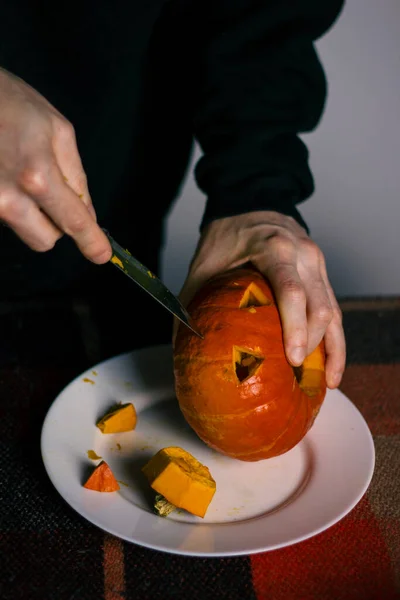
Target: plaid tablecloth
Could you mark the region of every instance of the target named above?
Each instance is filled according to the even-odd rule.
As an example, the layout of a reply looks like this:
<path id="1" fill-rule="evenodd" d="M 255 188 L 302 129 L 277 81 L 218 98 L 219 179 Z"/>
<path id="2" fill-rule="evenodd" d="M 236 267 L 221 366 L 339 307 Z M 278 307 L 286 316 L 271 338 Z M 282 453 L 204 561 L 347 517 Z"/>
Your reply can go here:
<path id="1" fill-rule="evenodd" d="M 115 538 L 94 527 L 71 509 L 56 492 L 46 475 L 41 460 L 39 442 L 42 422 L 53 399 L 71 379 L 100 360 L 130 349 L 137 332 L 125 325 L 116 336 L 112 325 L 96 317 L 91 307 L 81 300 L 24 302 L 0 305 L 0 600 L 151 600 L 220 598 L 230 600 L 388 600 L 400 598 L 400 300 L 367 300 L 342 302 L 348 349 L 348 365 L 341 388 L 360 409 L 373 433 L 377 456 L 375 474 L 367 494 L 348 516 L 325 532 L 309 540 L 288 548 L 249 557 L 206 559 L 175 556 L 148 550 Z"/>

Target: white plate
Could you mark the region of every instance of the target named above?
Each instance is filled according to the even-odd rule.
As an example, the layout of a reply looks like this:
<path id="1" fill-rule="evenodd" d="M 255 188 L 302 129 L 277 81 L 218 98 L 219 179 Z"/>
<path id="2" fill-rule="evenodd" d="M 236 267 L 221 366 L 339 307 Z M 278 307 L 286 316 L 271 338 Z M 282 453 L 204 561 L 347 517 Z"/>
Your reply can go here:
<path id="1" fill-rule="evenodd" d="M 218 454 L 200 441 L 181 416 L 174 393 L 171 347 L 157 346 L 115 357 L 94 367 L 71 382 L 54 401 L 48 412 L 42 428 L 41 449 L 45 468 L 54 486 L 67 503 L 94 525 L 123 539 L 150 548 L 177 554 L 197 556 L 223 556 L 248 554 L 271 550 L 296 543 L 322 532 L 344 517 L 359 501 L 369 486 L 374 468 L 375 457 L 373 440 L 366 423 L 358 410 L 339 390 L 329 391 L 314 425 L 305 438 L 293 449 L 280 457 L 254 463 L 241 462 Z M 217 484 L 217 489 L 204 520 L 182 511 L 172 513 L 167 519 L 155 515 L 151 508 L 152 493 L 141 471 L 141 467 L 159 448 L 176 444 L 190 452 L 209 468 Z M 134 402 L 138 415 L 138 424 L 133 432 L 103 435 L 94 423 L 114 402 Z M 99 462 L 87 459 L 87 450 L 93 450 L 109 463 L 117 479 L 125 483 L 118 492 L 109 494 L 86 490 L 82 485 L 89 469 Z"/>

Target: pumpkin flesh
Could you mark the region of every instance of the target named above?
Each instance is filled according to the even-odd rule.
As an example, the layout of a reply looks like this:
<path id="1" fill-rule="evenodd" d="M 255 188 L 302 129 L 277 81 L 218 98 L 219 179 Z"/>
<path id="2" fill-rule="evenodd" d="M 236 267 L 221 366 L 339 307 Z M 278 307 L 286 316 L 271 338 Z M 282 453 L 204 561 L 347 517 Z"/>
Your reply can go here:
<path id="1" fill-rule="evenodd" d="M 145 464 L 142 470 L 148 480 L 151 487 L 158 493 L 155 505 L 156 511 L 162 516 L 167 515 L 175 508 L 182 508 L 195 515 L 203 518 L 216 491 L 216 484 L 207 467 L 202 464 L 188 452 L 179 447 L 168 447 L 160 450 Z"/>

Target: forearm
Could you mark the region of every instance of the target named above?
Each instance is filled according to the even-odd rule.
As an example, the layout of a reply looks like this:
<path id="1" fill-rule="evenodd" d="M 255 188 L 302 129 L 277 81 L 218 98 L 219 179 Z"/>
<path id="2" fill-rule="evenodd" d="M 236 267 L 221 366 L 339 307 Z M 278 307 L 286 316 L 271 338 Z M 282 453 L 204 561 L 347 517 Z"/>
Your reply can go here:
<path id="1" fill-rule="evenodd" d="M 269 2 L 234 1 L 227 3 L 220 0 L 202 4 L 201 18 L 197 22 L 199 51 L 196 55 L 196 66 L 194 132 L 204 153 L 196 168 L 197 183 L 207 196 L 207 203 L 202 226 L 216 218 L 257 210 L 273 210 L 295 217 L 304 227 L 305 225 L 295 206 L 309 197 L 315 188 L 308 162 L 308 150 L 298 135 L 314 130 L 323 114 L 326 97 L 326 82 L 324 72 L 313 44 L 332 23 L 342 7 L 342 0 L 330 0 L 324 3 L 314 0 L 299 2 L 292 0 Z"/>

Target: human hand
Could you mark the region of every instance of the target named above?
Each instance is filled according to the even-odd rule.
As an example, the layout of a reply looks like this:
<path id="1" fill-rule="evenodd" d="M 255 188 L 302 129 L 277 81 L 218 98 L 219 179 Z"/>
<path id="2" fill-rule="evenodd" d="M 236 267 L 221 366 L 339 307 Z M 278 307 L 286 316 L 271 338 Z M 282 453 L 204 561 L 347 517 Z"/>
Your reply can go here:
<path id="1" fill-rule="evenodd" d="M 0 68 L 0 220 L 6 224 L 32 249 L 41 252 L 50 250 L 64 233 L 71 236 L 83 254 L 94 263 L 104 263 L 111 258 L 111 247 L 105 235 L 96 222 L 96 217 L 89 192 L 86 177 L 78 151 L 73 127 L 44 97 L 20 79 Z"/>
<path id="2" fill-rule="evenodd" d="M 345 338 L 342 323 L 341 312 L 328 278 L 323 254 L 317 245 L 310 239 L 305 231 L 293 218 L 271 211 L 259 211 L 212 221 L 205 229 L 201 236 L 185 282 L 180 294 L 181 301 L 187 305 L 198 289 L 212 276 L 250 262 L 265 275 L 273 288 L 282 322 L 285 351 L 289 362 L 294 366 L 299 366 L 324 338 L 327 358 L 326 363 L 326 380 L 329 388 L 336 388 L 340 383 L 345 366 L 346 354 Z M 178 323 L 175 319 L 173 336 L 175 340 Z"/>

